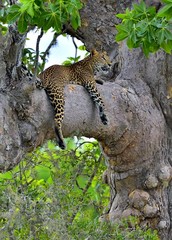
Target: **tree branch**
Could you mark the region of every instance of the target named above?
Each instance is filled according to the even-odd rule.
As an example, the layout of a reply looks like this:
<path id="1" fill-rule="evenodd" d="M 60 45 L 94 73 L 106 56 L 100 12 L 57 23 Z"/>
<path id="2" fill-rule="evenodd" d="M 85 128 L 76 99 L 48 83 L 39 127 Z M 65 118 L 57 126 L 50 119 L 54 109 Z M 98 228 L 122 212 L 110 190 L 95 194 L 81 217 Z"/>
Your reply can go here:
<path id="1" fill-rule="evenodd" d="M 75 39 L 76 38 L 72 37 L 72 41 L 75 47 L 75 60 L 77 57 L 77 45 L 75 41 Z"/>
<path id="2" fill-rule="evenodd" d="M 61 35 L 61 33 L 59 33 L 55 32 L 53 36 L 53 39 L 52 40 L 45 51 L 44 52 L 42 57 L 41 57 L 43 61 L 43 67 L 45 65 L 46 57 L 47 56 L 49 55 L 49 52 L 52 46 L 54 46 L 57 42 L 57 37 Z"/>
<path id="3" fill-rule="evenodd" d="M 43 28 L 41 28 L 41 31 L 39 35 L 38 36 L 36 44 L 36 53 L 34 67 L 34 77 L 36 78 L 38 70 L 38 66 L 39 56 L 39 47 L 40 41 L 44 33 L 43 30 Z"/>

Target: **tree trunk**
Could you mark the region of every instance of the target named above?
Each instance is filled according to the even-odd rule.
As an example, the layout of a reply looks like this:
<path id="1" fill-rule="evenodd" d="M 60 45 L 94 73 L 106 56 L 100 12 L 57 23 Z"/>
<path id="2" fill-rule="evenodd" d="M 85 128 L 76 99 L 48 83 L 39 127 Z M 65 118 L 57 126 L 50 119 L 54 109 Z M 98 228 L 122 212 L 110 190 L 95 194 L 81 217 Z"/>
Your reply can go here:
<path id="1" fill-rule="evenodd" d="M 104 175 L 105 181 L 110 185 L 111 195 L 109 210 L 100 220 L 118 221 L 122 217 L 133 215 L 139 217 L 141 226 L 147 225 L 157 229 L 163 240 L 172 239 L 172 185 L 170 181 L 172 176 L 171 157 L 170 151 L 172 143 L 172 110 L 171 106 L 172 88 L 172 73 L 171 56 L 160 51 L 146 59 L 140 49 L 129 51 L 124 43 L 117 45 L 114 40 L 116 31 L 114 25 L 118 23 L 114 13 L 123 11 L 126 7 L 130 7 L 132 1 L 95 0 L 95 1 L 88 0 L 84 8 L 81 12 L 82 26 L 76 33 L 66 26 L 66 31 L 82 40 L 86 45 L 88 49 L 106 50 L 112 59 L 113 65 L 111 72 L 101 77 L 106 81 L 104 85 L 98 87 L 104 100 L 109 121 L 109 126 L 104 126 L 99 119 L 98 111 L 85 90 L 79 86 L 68 86 L 65 90 L 66 99 L 65 116 L 62 129 L 65 137 L 74 135 L 92 137 L 98 140 L 107 159 L 108 168 Z M 10 169 L 20 161 L 25 153 L 32 150 L 46 140 L 54 137 L 53 122 L 53 112 L 45 94 L 44 90 L 35 89 L 35 84 L 27 79 L 22 79 L 17 65 L 20 60 L 21 49 L 24 43 L 25 36 L 20 36 L 13 27 L 7 36 L 0 36 L 0 59 L 1 63 L 0 68 L 1 77 L 0 88 L 0 170 Z"/>

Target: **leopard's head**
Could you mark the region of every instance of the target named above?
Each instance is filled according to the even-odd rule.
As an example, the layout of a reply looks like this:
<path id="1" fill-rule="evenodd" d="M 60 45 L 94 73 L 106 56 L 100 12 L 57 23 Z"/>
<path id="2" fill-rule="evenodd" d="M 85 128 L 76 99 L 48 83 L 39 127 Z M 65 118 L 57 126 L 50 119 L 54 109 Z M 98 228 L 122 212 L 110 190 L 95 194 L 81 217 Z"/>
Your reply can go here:
<path id="1" fill-rule="evenodd" d="M 104 52 L 99 52 L 95 50 L 92 50 L 91 52 L 91 56 L 93 60 L 94 65 L 96 69 L 100 69 L 100 68 L 107 71 L 110 67 L 111 66 L 111 62 L 109 56 L 108 57 L 107 52 L 103 51 Z"/>

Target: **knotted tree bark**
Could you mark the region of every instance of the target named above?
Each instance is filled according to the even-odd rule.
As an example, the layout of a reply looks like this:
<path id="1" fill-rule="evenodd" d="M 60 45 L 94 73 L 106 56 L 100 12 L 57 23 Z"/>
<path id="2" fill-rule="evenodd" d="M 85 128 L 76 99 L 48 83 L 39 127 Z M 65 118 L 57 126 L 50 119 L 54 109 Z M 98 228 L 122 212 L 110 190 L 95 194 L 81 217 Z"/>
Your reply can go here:
<path id="1" fill-rule="evenodd" d="M 112 1 L 88 0 L 81 13 L 82 27 L 75 33 L 69 26 L 65 26 L 66 32 L 82 40 L 88 49 L 106 50 L 111 58 L 113 65 L 109 73 L 98 77 L 105 80 L 104 86 L 97 86 L 104 100 L 109 121 L 108 126 L 103 126 L 99 118 L 98 111 L 87 93 L 81 86 L 67 86 L 65 90 L 66 101 L 65 110 L 65 115 L 62 129 L 65 137 L 77 135 L 97 138 L 100 143 L 102 149 L 107 159 L 107 169 L 104 175 L 105 182 L 110 185 L 111 197 L 108 211 L 100 220 L 118 221 L 122 217 L 133 215 L 139 217 L 141 225 L 146 225 L 158 229 L 161 239 L 172 239 L 172 231 L 171 227 L 172 221 L 172 185 L 171 181 L 172 173 L 172 156 L 171 152 L 172 146 L 172 110 L 171 106 L 172 88 L 172 57 L 160 51 L 147 59 L 139 48 L 130 52 L 124 43 L 118 45 L 114 40 L 116 32 L 114 25 L 118 23 L 114 13 L 122 12 L 126 7 L 130 7 L 132 1 Z M 44 91 L 36 89 L 34 82 L 22 78 L 18 67 L 21 56 L 21 50 L 24 46 L 25 36 L 19 34 L 14 26 L 6 36 L 0 36 L 0 71 L 1 75 L 0 83 L 0 167 L 2 171 L 10 169 L 18 163 L 27 152 L 31 151 L 46 140 L 55 137 L 53 127 L 53 111 Z"/>

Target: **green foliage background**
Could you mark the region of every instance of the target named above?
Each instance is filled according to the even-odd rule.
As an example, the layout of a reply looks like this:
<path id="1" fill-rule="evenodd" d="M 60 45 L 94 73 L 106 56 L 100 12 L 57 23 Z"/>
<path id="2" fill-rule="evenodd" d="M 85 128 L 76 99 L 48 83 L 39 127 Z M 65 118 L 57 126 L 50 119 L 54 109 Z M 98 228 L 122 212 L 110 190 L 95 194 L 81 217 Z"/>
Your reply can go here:
<path id="1" fill-rule="evenodd" d="M 101 223 L 97 220 L 109 204 L 109 187 L 102 183 L 101 177 L 103 172 L 106 168 L 98 143 L 96 141 L 86 142 L 82 139 L 78 140 L 67 139 L 67 143 L 68 149 L 62 152 L 54 143 L 50 141 L 44 146 L 36 150 L 30 154 L 16 167 L 12 170 L 5 173 L 0 173 L 0 239 L 6 240 L 13 239 L 17 239 L 21 240 L 26 239 L 38 240 L 61 239 L 117 239 L 121 240 L 132 239 L 148 239 L 158 240 L 157 233 L 150 230 L 143 230 L 137 226 L 137 219 L 129 219 L 132 224 L 132 228 L 130 228 L 126 220 L 117 225 L 105 223 Z"/>

